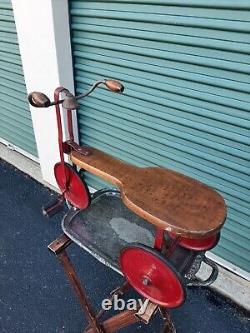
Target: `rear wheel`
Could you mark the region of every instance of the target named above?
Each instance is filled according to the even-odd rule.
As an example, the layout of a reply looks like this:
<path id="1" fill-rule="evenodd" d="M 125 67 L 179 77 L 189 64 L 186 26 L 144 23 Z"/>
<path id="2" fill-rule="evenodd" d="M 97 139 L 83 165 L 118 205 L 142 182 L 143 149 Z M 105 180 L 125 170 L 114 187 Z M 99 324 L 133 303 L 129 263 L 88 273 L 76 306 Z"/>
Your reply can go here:
<path id="1" fill-rule="evenodd" d="M 154 303 L 163 307 L 172 308 L 178 307 L 185 301 L 186 293 L 182 278 L 178 271 L 156 250 L 140 244 L 136 244 L 125 248 L 121 251 L 120 258 L 120 264 L 121 270 L 128 281 L 131 285 L 138 293 L 147 298 Z"/>

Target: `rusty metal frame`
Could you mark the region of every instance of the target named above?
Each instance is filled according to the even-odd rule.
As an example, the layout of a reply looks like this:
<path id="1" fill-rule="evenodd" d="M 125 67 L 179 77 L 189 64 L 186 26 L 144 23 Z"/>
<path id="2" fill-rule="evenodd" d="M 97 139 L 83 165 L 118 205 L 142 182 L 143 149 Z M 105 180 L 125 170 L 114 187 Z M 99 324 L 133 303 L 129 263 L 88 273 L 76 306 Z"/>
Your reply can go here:
<path id="1" fill-rule="evenodd" d="M 96 317 L 86 293 L 85 289 L 81 285 L 81 283 L 66 251 L 66 248 L 71 244 L 71 240 L 64 234 L 58 238 L 47 247 L 55 254 L 56 254 L 59 260 L 62 265 L 71 285 L 73 288 L 80 302 L 82 309 L 88 320 L 95 333 L 105 333 L 102 327 L 98 321 Z"/>
<path id="2" fill-rule="evenodd" d="M 164 321 L 163 333 L 174 333 L 173 326 L 167 309 L 163 309 L 154 304 L 149 302 L 144 313 L 140 313 L 139 304 L 137 310 L 126 310 L 122 311 L 118 314 L 111 317 L 105 321 L 101 321 L 101 317 L 105 312 L 105 310 L 100 310 L 96 315 L 89 300 L 85 289 L 82 285 L 74 267 L 66 251 L 67 248 L 72 242 L 70 238 L 64 234 L 58 237 L 58 238 L 48 245 L 48 249 L 57 256 L 71 285 L 74 290 L 83 310 L 83 314 L 87 317 L 89 323 L 88 327 L 82 333 L 112 333 L 140 321 L 148 323 L 155 313 L 156 311 L 160 310 Z M 115 295 L 119 295 L 121 296 L 128 291 L 131 287 L 127 281 L 110 293 L 110 298 L 111 302 Z"/>

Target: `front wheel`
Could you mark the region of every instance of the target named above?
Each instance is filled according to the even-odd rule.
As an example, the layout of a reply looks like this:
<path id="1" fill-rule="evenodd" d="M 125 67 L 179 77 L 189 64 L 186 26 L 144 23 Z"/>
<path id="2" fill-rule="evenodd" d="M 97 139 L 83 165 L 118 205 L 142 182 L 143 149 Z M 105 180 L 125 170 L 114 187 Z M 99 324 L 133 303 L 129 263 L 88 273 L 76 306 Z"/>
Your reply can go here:
<path id="1" fill-rule="evenodd" d="M 60 162 L 54 165 L 54 173 L 58 186 L 63 194 L 65 199 L 70 205 L 79 209 L 85 209 L 89 206 L 90 202 L 90 196 L 88 188 L 86 184 L 80 177 L 76 170 L 72 166 L 64 162 Z"/>

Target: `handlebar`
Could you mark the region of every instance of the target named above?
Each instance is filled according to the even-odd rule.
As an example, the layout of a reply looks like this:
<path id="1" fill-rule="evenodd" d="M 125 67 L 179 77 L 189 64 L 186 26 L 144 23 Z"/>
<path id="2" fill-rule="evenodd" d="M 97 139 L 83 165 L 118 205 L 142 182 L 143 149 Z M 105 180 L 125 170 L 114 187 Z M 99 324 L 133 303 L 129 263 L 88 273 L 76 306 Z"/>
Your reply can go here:
<path id="1" fill-rule="evenodd" d="M 110 79 L 106 79 L 95 82 L 88 91 L 81 94 L 77 96 L 72 95 L 67 89 L 64 89 L 65 94 L 65 98 L 60 100 L 56 102 L 55 101 L 51 102 L 49 98 L 44 94 L 40 92 L 33 92 L 28 95 L 28 100 L 31 105 L 38 108 L 44 108 L 49 107 L 55 105 L 62 104 L 63 108 L 67 109 L 68 110 L 73 110 L 77 108 L 79 106 L 77 100 L 81 98 L 83 98 L 91 94 L 99 85 L 104 84 L 107 88 L 113 92 L 118 93 L 122 93 L 124 90 L 124 86 L 118 81 Z"/>

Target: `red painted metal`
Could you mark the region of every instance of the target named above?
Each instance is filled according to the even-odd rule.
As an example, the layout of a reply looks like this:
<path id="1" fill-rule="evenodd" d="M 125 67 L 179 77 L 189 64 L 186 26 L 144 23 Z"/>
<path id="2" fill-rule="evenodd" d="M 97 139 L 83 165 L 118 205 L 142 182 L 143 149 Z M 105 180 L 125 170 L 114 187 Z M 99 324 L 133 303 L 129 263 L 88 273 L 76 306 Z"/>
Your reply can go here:
<path id="1" fill-rule="evenodd" d="M 160 251 L 161 251 L 165 240 L 164 237 L 164 233 L 165 231 L 163 229 L 159 228 L 156 229 L 155 239 L 154 248 Z"/>
<path id="2" fill-rule="evenodd" d="M 57 122 L 58 132 L 58 143 L 60 156 L 61 164 L 61 168 L 63 172 L 63 177 L 60 178 L 64 181 L 64 184 L 61 184 L 61 186 L 58 184 L 59 188 L 61 189 L 61 187 L 64 189 L 64 191 L 62 191 L 63 196 L 64 194 L 65 189 L 66 191 L 68 180 L 68 176 L 64 160 L 63 140 L 63 136 L 62 123 L 61 116 L 60 107 L 58 103 L 59 101 L 60 93 L 68 91 L 68 90 L 63 87 L 59 87 L 55 89 L 54 94 L 54 99 L 56 104 L 55 105 Z M 55 166 L 54 168 L 54 174 L 55 172 Z"/>
<path id="3" fill-rule="evenodd" d="M 90 203 L 90 197 L 89 192 L 87 186 L 83 180 L 79 176 L 77 172 L 69 164 L 65 163 L 64 157 L 65 145 L 63 141 L 63 132 L 62 127 L 61 112 L 60 108 L 59 101 L 60 94 L 64 92 L 68 92 L 68 90 L 62 87 L 58 87 L 54 92 L 54 96 L 56 112 L 58 131 L 58 141 L 60 156 L 60 162 L 54 165 L 54 174 L 58 185 L 62 193 L 63 197 L 69 201 L 72 205 L 80 209 L 84 209 L 88 207 Z M 67 120 L 68 134 L 70 141 L 74 142 L 73 126 L 72 121 L 72 111 L 67 109 Z"/>
<path id="4" fill-rule="evenodd" d="M 69 139 L 72 141 L 74 141 L 73 124 L 72 121 L 72 110 L 67 110 L 67 121 L 68 131 Z"/>
<path id="5" fill-rule="evenodd" d="M 213 248 L 217 245 L 218 242 L 220 237 L 220 233 L 217 234 L 209 237 L 197 239 L 195 239 L 180 237 L 174 233 L 172 232 L 168 232 L 169 237 L 174 240 L 175 239 L 178 237 L 180 239 L 179 241 L 179 245 L 187 249 L 198 251 L 205 251 L 209 250 Z"/>
<path id="6" fill-rule="evenodd" d="M 167 243 L 166 248 L 165 257 L 167 258 L 171 257 L 171 256 L 174 252 L 177 247 L 178 246 L 181 239 L 180 237 L 177 237 L 171 240 L 171 241 Z"/>
<path id="7" fill-rule="evenodd" d="M 64 162 L 60 162 L 54 165 L 54 174 L 58 185 L 65 198 L 74 206 L 80 209 L 84 209 L 88 207 L 90 202 L 90 196 L 87 185 L 85 183 L 79 176 L 77 172 L 73 168 L 73 167 L 68 164 Z"/>
<path id="8" fill-rule="evenodd" d="M 167 308 L 174 308 L 179 306 L 185 301 L 185 289 L 180 275 L 172 265 L 157 251 L 149 247 L 138 244 L 136 245 L 125 248 L 121 251 L 120 258 L 120 266 L 124 275 L 133 288 L 143 296 L 147 298 L 154 303 Z"/>
<path id="9" fill-rule="evenodd" d="M 61 163 L 62 162 L 64 161 L 63 148 L 63 137 L 62 122 L 61 117 L 60 108 L 59 104 L 55 104 L 56 114 L 57 119 L 58 135 L 58 142 L 60 154 Z M 54 92 L 54 97 L 55 103 L 58 103 L 59 101 L 60 93 L 69 91 L 63 87 L 58 87 Z"/>

